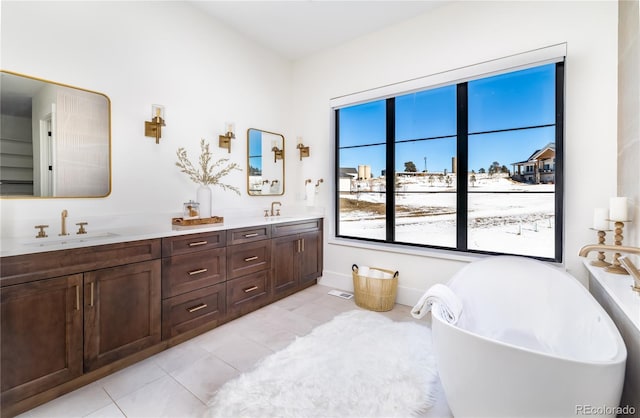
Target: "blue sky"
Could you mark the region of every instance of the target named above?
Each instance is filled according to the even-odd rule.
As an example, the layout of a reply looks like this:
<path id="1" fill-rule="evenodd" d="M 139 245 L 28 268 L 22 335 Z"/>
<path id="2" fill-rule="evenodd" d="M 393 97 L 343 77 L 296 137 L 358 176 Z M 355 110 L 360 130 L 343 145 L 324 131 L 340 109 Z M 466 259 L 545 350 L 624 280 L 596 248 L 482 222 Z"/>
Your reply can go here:
<path id="1" fill-rule="evenodd" d="M 555 64 L 542 66 L 468 82 L 469 114 L 469 129 L 470 133 L 551 124 L 555 122 Z M 420 172 L 425 169 L 425 156 L 427 171 L 451 171 L 451 159 L 456 153 L 456 86 L 447 86 L 439 88 L 396 97 L 396 171 L 404 171 L 404 162 L 413 161 Z M 383 144 L 385 140 L 385 100 L 380 100 L 346 108 L 340 109 L 340 167 L 356 167 L 362 164 L 371 165 L 373 176 L 379 176 L 385 165 L 385 145 L 375 145 L 346 149 L 341 147 L 358 145 Z M 555 128 L 549 127 L 515 131 L 474 135 L 469 135 L 469 169 L 477 171 L 481 168 L 487 169 L 494 160 L 511 169 L 511 163 L 526 160 L 534 151 L 555 140 Z M 454 136 L 449 138 L 402 142 L 408 140 L 437 137 Z"/>

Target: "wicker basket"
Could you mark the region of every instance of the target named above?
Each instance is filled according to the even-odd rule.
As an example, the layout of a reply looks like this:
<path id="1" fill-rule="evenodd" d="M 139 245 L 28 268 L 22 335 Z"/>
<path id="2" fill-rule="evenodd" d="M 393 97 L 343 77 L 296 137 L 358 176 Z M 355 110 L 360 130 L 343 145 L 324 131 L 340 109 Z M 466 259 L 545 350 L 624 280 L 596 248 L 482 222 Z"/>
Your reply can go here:
<path id="1" fill-rule="evenodd" d="M 371 267 L 370 270 L 376 270 L 393 275 L 391 279 L 376 278 L 364 276 L 358 274 L 359 268 L 355 263 L 352 267 L 352 271 L 355 300 L 357 306 L 370 310 L 380 312 L 392 310 L 396 300 L 398 280 L 398 272 L 379 268 Z"/>

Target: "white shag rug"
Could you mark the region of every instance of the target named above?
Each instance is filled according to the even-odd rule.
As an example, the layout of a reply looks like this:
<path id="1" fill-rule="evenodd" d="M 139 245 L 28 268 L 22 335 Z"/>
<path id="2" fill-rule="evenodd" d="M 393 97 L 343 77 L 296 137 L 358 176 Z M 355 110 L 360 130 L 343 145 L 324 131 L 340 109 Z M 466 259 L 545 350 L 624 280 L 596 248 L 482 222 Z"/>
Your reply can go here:
<path id="1" fill-rule="evenodd" d="M 425 410 L 434 405 L 437 377 L 435 359 L 432 353 L 431 331 L 428 327 L 412 322 L 395 322 L 378 313 L 354 310 L 341 314 L 329 322 L 319 326 L 306 336 L 298 338 L 284 349 L 265 358 L 252 370 L 225 384 L 214 396 L 205 415 L 207 417 L 324 417 L 407 417 Z"/>

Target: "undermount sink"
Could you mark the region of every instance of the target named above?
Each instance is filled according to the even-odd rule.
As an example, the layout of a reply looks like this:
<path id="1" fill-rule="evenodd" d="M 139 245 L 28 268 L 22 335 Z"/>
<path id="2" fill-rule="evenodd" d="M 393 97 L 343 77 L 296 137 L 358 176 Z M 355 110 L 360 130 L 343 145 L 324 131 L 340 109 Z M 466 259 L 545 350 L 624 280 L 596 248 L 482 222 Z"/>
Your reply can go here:
<path id="1" fill-rule="evenodd" d="M 291 216 L 268 216 L 270 217 L 265 217 L 263 218 L 265 222 L 280 222 L 287 221 L 295 218 Z"/>
<path id="2" fill-rule="evenodd" d="M 76 235 L 56 236 L 32 239 L 23 243 L 23 245 L 31 247 L 44 247 L 78 243 L 89 242 L 118 236 L 118 234 L 107 232 L 101 232 L 97 233 L 91 233 Z"/>

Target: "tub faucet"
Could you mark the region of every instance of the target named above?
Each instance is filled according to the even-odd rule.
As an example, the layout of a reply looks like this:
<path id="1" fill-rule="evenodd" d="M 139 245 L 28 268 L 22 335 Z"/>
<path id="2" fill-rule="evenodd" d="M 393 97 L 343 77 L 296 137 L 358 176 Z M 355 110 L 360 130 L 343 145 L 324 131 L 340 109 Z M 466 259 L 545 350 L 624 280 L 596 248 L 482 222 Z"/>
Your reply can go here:
<path id="1" fill-rule="evenodd" d="M 62 211 L 61 216 L 61 234 L 60 232 L 59 236 L 64 236 L 69 235 L 66 231 L 66 219 L 68 215 L 68 211 L 66 209 Z"/>
<path id="2" fill-rule="evenodd" d="M 279 205 L 277 206 L 281 207 L 281 202 L 275 201 L 271 203 L 270 217 L 271 216 L 279 216 L 280 214 L 280 208 L 276 209 L 276 211 L 274 214 L 274 205 Z"/>
<path id="3" fill-rule="evenodd" d="M 581 248 L 578 256 L 585 257 L 592 251 L 612 251 L 616 253 L 623 253 L 640 255 L 640 247 L 635 247 L 616 245 L 612 245 L 595 244 L 591 245 L 587 245 Z M 638 269 L 626 255 L 616 258 L 620 265 L 625 270 L 633 277 L 634 283 L 631 287 L 635 291 L 640 293 L 640 272 Z"/>
<path id="4" fill-rule="evenodd" d="M 611 251 L 615 252 L 633 254 L 640 255 L 640 248 L 638 247 L 623 246 L 617 245 L 593 244 L 591 245 L 587 245 L 581 248 L 579 252 L 579 256 L 585 257 L 592 251 Z"/>
<path id="5" fill-rule="evenodd" d="M 633 278 L 634 284 L 631 286 L 634 291 L 640 293 L 640 272 L 638 269 L 627 256 L 623 256 L 619 258 L 621 264 L 628 272 Z"/>

